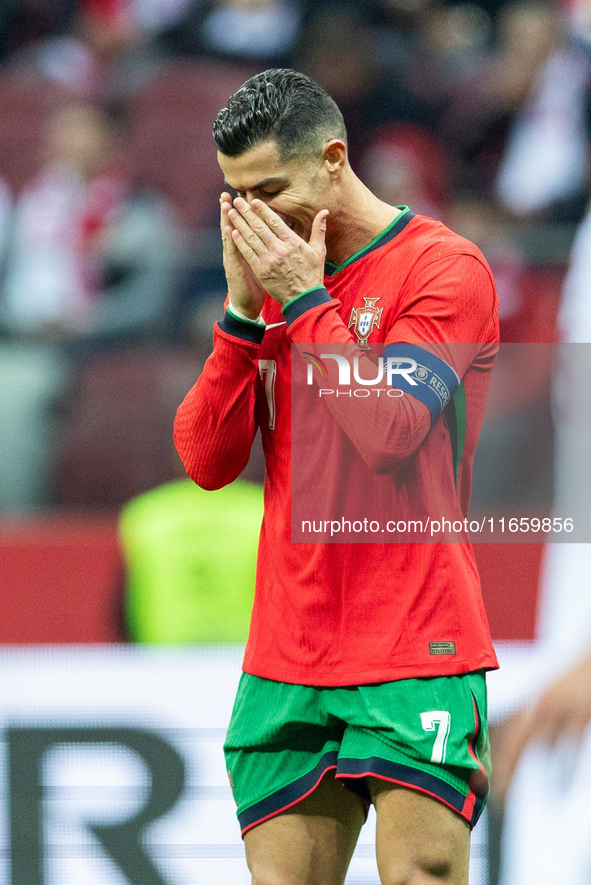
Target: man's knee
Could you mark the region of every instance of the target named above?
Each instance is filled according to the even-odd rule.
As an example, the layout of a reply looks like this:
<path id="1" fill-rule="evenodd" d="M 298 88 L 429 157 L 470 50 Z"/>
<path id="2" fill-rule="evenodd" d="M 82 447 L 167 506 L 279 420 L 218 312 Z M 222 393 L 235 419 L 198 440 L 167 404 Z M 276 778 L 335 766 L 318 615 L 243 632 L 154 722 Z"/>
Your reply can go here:
<path id="1" fill-rule="evenodd" d="M 251 871 L 252 877 L 252 885 L 326 885 L 327 879 L 321 875 L 317 877 L 312 873 L 303 879 L 299 873 L 295 871 L 287 871 L 284 867 L 280 870 L 262 867 Z M 335 880 L 329 879 L 329 883 Z"/>
<path id="2" fill-rule="evenodd" d="M 254 863 L 250 859 L 249 866 L 252 878 L 252 885 L 295 885 L 294 881 L 284 866 L 273 863 L 270 859 L 265 859 Z"/>
<path id="3" fill-rule="evenodd" d="M 393 788 L 374 782 L 369 786 L 378 812 L 377 843 L 378 863 L 382 885 L 468 885 L 469 848 L 469 828 L 465 821 L 438 801 L 417 791 L 403 788 Z"/>
<path id="4" fill-rule="evenodd" d="M 270 870 L 268 871 L 261 871 L 252 875 L 252 885 L 291 885 L 291 881 L 284 876 Z"/>
<path id="5" fill-rule="evenodd" d="M 381 885 L 463 885 L 462 877 L 458 878 L 457 868 L 451 858 L 439 857 L 427 857 L 404 863 L 395 860 L 381 865 L 380 872 Z"/>
<path id="6" fill-rule="evenodd" d="M 249 867 L 252 878 L 252 885 L 344 885 L 346 871 L 331 868 L 335 865 L 318 862 L 312 857 L 302 863 L 302 858 L 292 863 L 288 860 L 274 860 L 270 857 L 257 859 L 254 864 L 251 857 Z"/>

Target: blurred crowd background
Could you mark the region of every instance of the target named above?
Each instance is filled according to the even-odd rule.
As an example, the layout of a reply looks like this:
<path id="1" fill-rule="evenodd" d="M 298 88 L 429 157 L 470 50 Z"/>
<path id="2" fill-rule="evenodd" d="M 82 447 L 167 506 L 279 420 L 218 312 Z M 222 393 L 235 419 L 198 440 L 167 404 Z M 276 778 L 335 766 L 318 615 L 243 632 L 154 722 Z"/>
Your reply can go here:
<path id="1" fill-rule="evenodd" d="M 217 112 L 247 77 L 268 67 L 290 66 L 311 75 L 333 96 L 346 116 L 353 168 L 381 199 L 440 220 L 481 247 L 494 272 L 499 293 L 502 342 L 508 345 L 591 340 L 591 219 L 588 215 L 591 143 L 591 5 L 585 0 L 338 0 L 3 0 L 0 4 L 0 572 L 1 586 L 0 644 L 242 641 L 246 635 L 261 507 L 262 453 L 257 446 L 241 482 L 217 494 L 202 493 L 185 478 L 171 441 L 174 412 L 208 356 L 225 295 L 218 213 L 222 184 L 210 128 Z M 508 349 L 497 366 L 476 465 L 473 501 L 477 507 L 521 507 L 549 513 L 553 499 L 552 361 L 547 350 Z M 479 545 L 476 551 L 494 640 L 534 639 L 542 544 Z M 559 647 L 588 650 L 591 619 L 582 574 L 588 578 L 591 548 L 580 544 L 577 568 L 553 558 L 557 602 L 546 620 L 564 624 Z M 579 607 L 564 601 L 564 575 L 569 576 Z M 580 628 L 555 613 L 571 611 Z M 507 367 L 520 381 L 509 390 Z"/>
<path id="2" fill-rule="evenodd" d="M 248 75 L 270 66 L 292 66 L 314 77 L 338 101 L 349 127 L 351 163 L 367 184 L 385 200 L 440 219 L 481 246 L 496 275 L 500 298 L 503 341 L 552 341 L 570 242 L 585 211 L 589 187 L 591 44 L 587 44 L 587 6 L 527 0 L 486 0 L 458 3 L 441 0 L 85 0 L 3 0 L 0 17 L 0 514 L 24 514 L 50 508 L 116 509 L 134 495 L 174 477 L 180 471 L 170 441 L 171 417 L 210 349 L 212 321 L 219 316 L 224 290 L 218 230 L 218 198 L 222 183 L 210 130 L 215 113 Z M 498 495 L 548 502 L 549 448 L 541 446 L 538 461 L 525 454 Z M 505 415 L 514 449 L 526 451 L 532 440 Z M 488 501 L 492 492 L 484 477 L 474 493 Z M 251 478 L 261 478 L 260 457 L 250 467 Z M 528 382 L 536 389 L 548 380 L 537 375 Z"/>

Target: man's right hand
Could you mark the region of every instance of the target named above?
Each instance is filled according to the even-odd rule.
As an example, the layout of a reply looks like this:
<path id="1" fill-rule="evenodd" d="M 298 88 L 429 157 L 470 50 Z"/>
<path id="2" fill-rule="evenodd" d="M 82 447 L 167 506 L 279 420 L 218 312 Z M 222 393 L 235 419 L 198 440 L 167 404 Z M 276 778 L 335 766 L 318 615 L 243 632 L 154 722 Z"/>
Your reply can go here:
<path id="1" fill-rule="evenodd" d="M 228 217 L 228 212 L 232 207 L 232 199 L 229 193 L 223 192 L 220 200 L 221 212 L 221 231 L 223 247 L 223 264 L 227 281 L 230 300 L 233 306 L 247 317 L 255 321 L 260 315 L 264 301 L 266 297 L 266 293 L 241 254 L 233 240 L 232 235 L 233 226 Z"/>

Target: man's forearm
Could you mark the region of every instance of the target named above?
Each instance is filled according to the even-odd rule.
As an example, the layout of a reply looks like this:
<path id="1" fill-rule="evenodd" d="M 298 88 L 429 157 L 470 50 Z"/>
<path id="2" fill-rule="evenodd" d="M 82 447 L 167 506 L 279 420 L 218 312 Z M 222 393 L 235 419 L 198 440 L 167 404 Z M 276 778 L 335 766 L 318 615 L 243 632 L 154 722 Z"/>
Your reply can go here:
<path id="1" fill-rule="evenodd" d="M 202 488 L 211 490 L 223 487 L 237 478 L 247 464 L 256 430 L 255 409 L 255 385 L 258 368 L 259 344 L 230 335 L 223 327 L 215 326 L 214 333 L 214 351 L 208 359 L 199 380 L 189 392 L 177 412 L 174 428 L 175 445 L 188 475 Z"/>

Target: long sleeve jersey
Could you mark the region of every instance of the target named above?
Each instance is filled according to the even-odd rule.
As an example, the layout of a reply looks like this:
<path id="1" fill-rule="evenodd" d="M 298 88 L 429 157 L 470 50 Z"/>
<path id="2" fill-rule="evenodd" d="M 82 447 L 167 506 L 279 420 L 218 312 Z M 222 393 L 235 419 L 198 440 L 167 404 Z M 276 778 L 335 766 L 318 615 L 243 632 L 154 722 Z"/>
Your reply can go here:
<path id="1" fill-rule="evenodd" d="M 188 474 L 204 489 L 217 489 L 233 481 L 245 467 L 257 428 L 261 430 L 266 461 L 265 510 L 259 545 L 254 605 L 243 670 L 261 677 L 298 684 L 347 685 L 468 672 L 496 667 L 471 543 L 342 543 L 294 541 L 292 530 L 292 363 L 294 346 L 310 355 L 337 348 L 359 355 L 359 373 L 368 378 L 375 368 L 365 354 L 371 345 L 383 345 L 385 354 L 413 362 L 415 383 L 400 375 L 395 385 L 405 388 L 400 398 L 328 396 L 324 399 L 343 442 L 324 471 L 324 482 L 346 488 L 350 475 L 339 469 L 339 453 L 349 449 L 348 472 L 357 457 L 360 470 L 370 470 L 394 483 L 400 464 L 428 506 L 445 500 L 455 513 L 467 515 L 470 495 L 472 462 L 483 418 L 492 365 L 498 345 L 497 295 L 490 270 L 479 249 L 434 220 L 414 215 L 406 208 L 382 234 L 339 267 L 326 262 L 324 285 L 291 301 L 283 310 L 268 296 L 263 307 L 264 326 L 241 321 L 230 310 L 214 328 L 214 348 L 199 379 L 180 406 L 175 423 L 175 443 Z M 337 360 L 324 360 L 323 387 L 338 386 Z"/>

